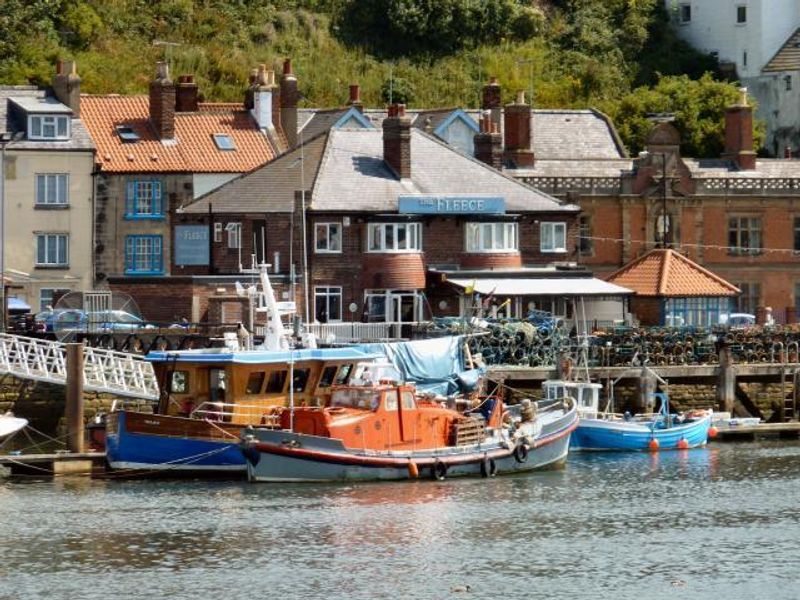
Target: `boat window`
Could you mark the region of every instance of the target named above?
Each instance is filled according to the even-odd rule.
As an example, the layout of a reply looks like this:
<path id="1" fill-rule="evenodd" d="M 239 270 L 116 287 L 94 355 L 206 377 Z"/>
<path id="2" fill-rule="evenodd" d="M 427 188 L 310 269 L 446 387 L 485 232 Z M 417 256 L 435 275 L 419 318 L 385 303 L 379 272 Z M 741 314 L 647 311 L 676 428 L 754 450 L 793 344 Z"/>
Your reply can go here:
<path id="1" fill-rule="evenodd" d="M 353 369 L 353 364 L 348 364 L 340 366 L 335 382 L 338 385 L 342 385 L 346 383 L 349 376 Z"/>
<path id="2" fill-rule="evenodd" d="M 308 369 L 295 369 L 293 377 L 293 387 L 295 392 L 301 392 L 305 391 L 307 383 L 309 378 L 310 370 Z"/>
<path id="3" fill-rule="evenodd" d="M 374 410 L 378 408 L 380 396 L 378 391 L 360 388 L 335 389 L 331 397 L 331 406 L 336 407 L 344 407 Z"/>
<path id="4" fill-rule="evenodd" d="M 257 372 L 250 373 L 247 384 L 246 390 L 246 394 L 260 394 L 264 382 L 265 376 L 265 372 L 261 371 Z"/>
<path id="5" fill-rule="evenodd" d="M 401 396 L 402 404 L 402 410 L 413 410 L 417 407 L 415 405 L 414 394 L 409 391 L 403 391 Z"/>
<path id="6" fill-rule="evenodd" d="M 281 371 L 274 371 L 270 373 L 270 375 L 265 392 L 268 393 L 279 393 L 283 392 L 285 383 L 287 378 L 287 371 L 283 370 Z"/>
<path id="7" fill-rule="evenodd" d="M 173 371 L 170 376 L 170 392 L 180 394 L 188 393 L 188 371 Z"/>
<path id="8" fill-rule="evenodd" d="M 338 369 L 338 366 L 327 366 L 323 371 L 318 387 L 321 388 L 325 388 L 330 387 L 333 382 Z"/>
<path id="9" fill-rule="evenodd" d="M 385 396 L 386 400 L 385 405 L 385 409 L 388 411 L 396 411 L 398 408 L 398 399 L 396 390 L 386 392 Z"/>

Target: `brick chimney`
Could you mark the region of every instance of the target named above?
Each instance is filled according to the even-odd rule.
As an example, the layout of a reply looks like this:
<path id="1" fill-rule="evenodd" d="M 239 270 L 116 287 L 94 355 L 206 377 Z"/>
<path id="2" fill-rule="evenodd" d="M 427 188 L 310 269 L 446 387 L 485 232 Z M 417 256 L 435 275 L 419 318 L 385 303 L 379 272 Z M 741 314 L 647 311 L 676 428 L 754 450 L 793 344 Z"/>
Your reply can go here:
<path id="1" fill-rule="evenodd" d="M 170 78 L 168 64 L 164 62 L 158 62 L 156 78 L 149 85 L 149 100 L 150 118 L 160 139 L 173 139 L 175 132 L 176 87 Z"/>
<path id="2" fill-rule="evenodd" d="M 525 103 L 525 91 L 519 91 L 517 97 L 516 102 L 505 106 L 504 114 L 505 158 L 513 164 L 514 168 L 529 168 L 534 166 L 535 162 L 534 153 L 532 149 L 533 144 L 532 111 L 531 106 Z"/>
<path id="3" fill-rule="evenodd" d="M 281 125 L 290 147 L 296 146 L 298 139 L 297 124 L 297 109 L 299 98 L 297 79 L 293 73 L 291 59 L 287 58 L 284 62 L 283 67 L 283 74 L 280 84 L 280 107 L 281 109 L 280 120 Z"/>
<path id="4" fill-rule="evenodd" d="M 193 74 L 180 75 L 176 89 L 176 104 L 175 108 L 176 112 L 194 112 L 198 111 L 198 87 Z"/>
<path id="5" fill-rule="evenodd" d="M 348 105 L 356 108 L 359 112 L 363 113 L 363 105 L 360 96 L 360 88 L 359 84 L 349 84 L 349 96 Z"/>
<path id="6" fill-rule="evenodd" d="M 502 169 L 503 154 L 502 139 L 502 135 L 498 130 L 496 123 L 492 119 L 491 114 L 488 110 L 482 113 L 479 124 L 481 131 L 474 136 L 474 148 L 475 158 L 498 170 Z"/>
<path id="7" fill-rule="evenodd" d="M 63 61 L 59 59 L 56 64 L 56 73 L 52 82 L 52 86 L 55 97 L 63 104 L 69 107 L 73 111 L 73 115 L 76 119 L 80 117 L 80 86 L 81 80 L 77 73 L 75 61 Z"/>
<path id="8" fill-rule="evenodd" d="M 491 119 L 494 123 L 498 132 L 501 132 L 502 118 L 502 113 L 501 87 L 498 81 L 497 77 L 491 77 L 489 82 L 482 87 L 481 110 L 490 112 Z"/>
<path id="9" fill-rule="evenodd" d="M 273 110 L 276 100 L 274 97 L 278 94 L 278 87 L 275 82 L 275 73 L 271 70 L 267 70 L 266 65 L 262 64 L 258 69 L 255 83 L 253 87 L 253 105 L 251 113 L 261 129 L 272 129 L 275 125 Z"/>
<path id="10" fill-rule="evenodd" d="M 752 107 L 747 104 L 747 88 L 739 88 L 740 98 L 738 103 L 726 108 L 725 117 L 725 149 L 722 155 L 723 159 L 731 160 L 737 164 L 740 170 L 754 170 L 756 166 L 756 155 L 753 149 L 753 126 Z"/>
<path id="11" fill-rule="evenodd" d="M 258 69 L 252 69 L 248 78 L 248 86 L 245 92 L 244 106 L 247 111 L 252 110 L 255 105 L 255 92 L 257 88 Z"/>
<path id="12" fill-rule="evenodd" d="M 393 104 L 388 107 L 388 116 L 383 122 L 383 136 L 384 160 L 401 179 L 411 179 L 411 119 L 405 113 L 405 104 Z"/>

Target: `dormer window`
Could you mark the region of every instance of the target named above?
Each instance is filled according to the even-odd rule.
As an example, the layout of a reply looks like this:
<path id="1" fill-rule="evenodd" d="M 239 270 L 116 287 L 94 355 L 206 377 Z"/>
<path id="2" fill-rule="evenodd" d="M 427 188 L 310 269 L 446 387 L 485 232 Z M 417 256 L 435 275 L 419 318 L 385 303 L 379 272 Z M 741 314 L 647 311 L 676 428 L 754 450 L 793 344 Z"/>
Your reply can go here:
<path id="1" fill-rule="evenodd" d="M 213 137 L 215 144 L 219 150 L 228 151 L 235 151 L 236 147 L 231 137 L 227 134 L 213 134 Z"/>
<path id="2" fill-rule="evenodd" d="M 28 139 L 35 140 L 66 140 L 70 139 L 70 117 L 57 115 L 30 115 L 28 118 Z"/>
<path id="3" fill-rule="evenodd" d="M 121 125 L 116 127 L 116 131 L 118 135 L 123 143 L 135 143 L 139 141 L 140 137 L 134 130 L 130 125 Z"/>

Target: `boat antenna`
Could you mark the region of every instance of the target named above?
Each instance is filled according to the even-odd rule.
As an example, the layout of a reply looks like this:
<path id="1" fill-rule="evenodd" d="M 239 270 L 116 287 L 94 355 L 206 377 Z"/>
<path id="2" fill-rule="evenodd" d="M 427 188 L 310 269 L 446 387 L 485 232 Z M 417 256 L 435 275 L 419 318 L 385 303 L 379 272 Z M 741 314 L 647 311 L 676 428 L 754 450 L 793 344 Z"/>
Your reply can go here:
<path id="1" fill-rule="evenodd" d="M 294 389 L 294 340 L 292 339 L 289 343 L 290 360 L 289 361 L 289 406 L 290 410 L 289 417 L 289 428 L 291 432 L 294 432 L 294 418 L 295 414 Z"/>

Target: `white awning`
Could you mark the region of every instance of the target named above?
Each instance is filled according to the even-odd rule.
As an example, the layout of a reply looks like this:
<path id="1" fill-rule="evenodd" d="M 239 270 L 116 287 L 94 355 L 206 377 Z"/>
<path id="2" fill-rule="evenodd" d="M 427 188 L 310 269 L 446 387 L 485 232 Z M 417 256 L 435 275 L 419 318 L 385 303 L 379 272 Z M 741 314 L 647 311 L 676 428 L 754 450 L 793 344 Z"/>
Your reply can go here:
<path id="1" fill-rule="evenodd" d="M 618 296 L 633 294 L 632 290 L 595 278 L 582 277 L 578 278 L 481 278 L 471 279 L 455 278 L 446 280 L 459 287 L 464 288 L 472 287 L 475 293 L 486 295 L 492 293 L 499 296 Z"/>

